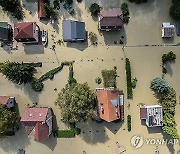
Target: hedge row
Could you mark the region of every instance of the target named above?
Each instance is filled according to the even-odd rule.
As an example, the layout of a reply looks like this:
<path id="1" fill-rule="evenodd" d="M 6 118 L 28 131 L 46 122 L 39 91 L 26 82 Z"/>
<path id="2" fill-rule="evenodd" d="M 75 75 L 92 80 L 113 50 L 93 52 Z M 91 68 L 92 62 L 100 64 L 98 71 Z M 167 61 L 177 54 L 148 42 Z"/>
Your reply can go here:
<path id="1" fill-rule="evenodd" d="M 62 62 L 61 65 L 49 71 L 40 77 L 38 80 L 42 82 L 47 79 L 53 79 L 54 75 L 63 69 L 64 66 L 68 66 L 72 64 L 72 62 L 64 61 L 66 62 Z"/>
<path id="2" fill-rule="evenodd" d="M 70 63 L 69 70 L 69 77 L 68 82 L 70 85 L 74 83 L 77 83 L 76 79 L 74 77 L 73 65 L 71 64 Z"/>
<path id="3" fill-rule="evenodd" d="M 71 138 L 75 137 L 75 132 L 72 130 L 57 130 L 53 132 L 54 137 L 61 138 Z"/>
<path id="4" fill-rule="evenodd" d="M 128 131 L 131 131 L 131 115 L 128 115 L 127 118 L 127 123 Z"/>
<path id="5" fill-rule="evenodd" d="M 133 98 L 132 84 L 131 79 L 131 69 L 130 62 L 128 58 L 126 58 L 126 74 L 127 88 L 127 98 L 129 99 Z"/>

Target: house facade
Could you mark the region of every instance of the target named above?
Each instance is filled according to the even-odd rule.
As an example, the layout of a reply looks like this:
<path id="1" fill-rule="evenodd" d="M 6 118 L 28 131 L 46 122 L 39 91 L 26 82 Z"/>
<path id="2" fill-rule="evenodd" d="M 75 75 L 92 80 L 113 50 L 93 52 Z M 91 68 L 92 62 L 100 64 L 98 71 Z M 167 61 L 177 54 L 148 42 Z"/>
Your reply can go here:
<path id="1" fill-rule="evenodd" d="M 13 40 L 13 30 L 11 25 L 6 22 L 0 22 L 0 41 L 3 42 L 9 42 Z"/>
<path id="2" fill-rule="evenodd" d="M 16 100 L 15 102 L 15 97 L 5 96 L 0 96 L 0 103 L 1 105 L 5 105 L 7 108 L 11 108 L 15 106 Z"/>
<path id="3" fill-rule="evenodd" d="M 63 34 L 63 38 L 64 42 L 75 42 L 87 40 L 86 39 L 85 23 L 84 22 L 69 20 L 63 20 L 62 25 Z"/>
<path id="4" fill-rule="evenodd" d="M 141 120 L 145 120 L 145 122 L 148 127 L 152 127 L 163 126 L 162 119 L 163 121 L 163 115 L 162 106 L 158 105 L 151 105 L 149 106 L 141 106 L 140 109 L 140 118 Z"/>
<path id="5" fill-rule="evenodd" d="M 113 88 L 97 88 L 96 91 L 97 109 L 98 114 L 99 118 L 104 120 L 108 122 L 111 122 L 117 120 L 124 120 L 124 95 L 122 91 L 116 90 Z"/>
<path id="6" fill-rule="evenodd" d="M 16 22 L 18 23 L 14 23 L 14 38 L 17 42 L 28 43 L 38 43 L 39 41 L 39 28 L 37 24 L 35 23 L 37 22 Z"/>
<path id="7" fill-rule="evenodd" d="M 99 30 L 107 31 L 116 30 L 120 30 L 122 28 L 123 24 L 123 15 L 120 9 L 118 8 L 113 8 L 115 9 L 105 10 L 100 11 L 100 13 L 98 17 L 98 19 L 99 25 L 98 23 Z"/>
<path id="8" fill-rule="evenodd" d="M 52 117 L 53 119 L 52 113 L 52 109 L 50 108 L 44 107 L 42 107 L 37 108 L 29 108 L 25 109 L 25 110 L 21 119 L 21 121 L 23 124 L 25 128 L 26 132 L 29 137 L 33 137 L 35 141 L 42 141 L 46 139 L 51 135 L 52 131 L 52 123 L 53 125 Z"/>

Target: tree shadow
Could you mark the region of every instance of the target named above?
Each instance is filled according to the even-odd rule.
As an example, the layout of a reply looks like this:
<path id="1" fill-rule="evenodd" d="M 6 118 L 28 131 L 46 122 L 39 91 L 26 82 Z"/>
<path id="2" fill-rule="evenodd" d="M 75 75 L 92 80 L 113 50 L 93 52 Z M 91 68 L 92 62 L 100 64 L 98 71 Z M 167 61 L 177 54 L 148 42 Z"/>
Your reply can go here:
<path id="1" fill-rule="evenodd" d="M 45 145 L 51 149 L 53 151 L 55 147 L 57 144 L 57 138 L 54 137 L 52 133 L 49 138 L 44 141 L 40 142 Z"/>
<path id="2" fill-rule="evenodd" d="M 98 123 L 91 121 L 86 122 L 88 123 L 81 123 L 77 124 L 77 128 L 78 126 L 81 130 L 81 134 L 78 136 L 82 137 L 83 140 L 89 144 L 93 145 L 99 143 L 104 143 L 108 141 L 109 139 L 109 137 L 107 136 L 105 128 L 103 123 L 99 124 L 96 124 Z"/>
<path id="3" fill-rule="evenodd" d="M 26 134 L 24 127 L 21 125 L 20 129 L 16 132 L 15 136 L 11 136 L 2 138 L 0 140 L 1 140 L 0 142 L 0 146 L 3 150 L 4 151 L 7 153 L 16 153 L 18 149 L 26 149 L 24 148 L 30 144 L 30 141 L 27 135 Z"/>
<path id="4" fill-rule="evenodd" d="M 73 43 L 67 42 L 67 44 L 66 44 L 68 48 L 74 48 L 78 50 L 83 51 L 88 47 L 88 40 L 87 39 L 83 42 L 77 42 Z M 87 37 L 86 36 L 86 38 L 87 38 Z"/>
<path id="5" fill-rule="evenodd" d="M 27 93 L 29 98 L 32 102 L 32 103 L 36 103 L 39 102 L 39 94 L 42 92 L 35 92 L 32 88 L 30 84 L 22 85 L 24 84 L 20 85 L 14 84 L 16 88 L 18 88 L 24 91 L 26 95 Z"/>
<path id="6" fill-rule="evenodd" d="M 167 62 L 165 65 L 166 71 L 167 69 L 167 74 L 169 74 L 172 78 L 173 72 L 173 71 L 171 67 L 171 64 L 173 63 L 174 65 L 175 61 L 173 61 L 171 62 Z"/>
<path id="7" fill-rule="evenodd" d="M 118 123 L 114 122 L 108 122 L 110 123 L 106 122 L 103 122 L 105 127 L 110 130 L 113 134 L 116 134 L 122 126 L 123 124 L 123 122 L 119 121 L 116 122 Z"/>

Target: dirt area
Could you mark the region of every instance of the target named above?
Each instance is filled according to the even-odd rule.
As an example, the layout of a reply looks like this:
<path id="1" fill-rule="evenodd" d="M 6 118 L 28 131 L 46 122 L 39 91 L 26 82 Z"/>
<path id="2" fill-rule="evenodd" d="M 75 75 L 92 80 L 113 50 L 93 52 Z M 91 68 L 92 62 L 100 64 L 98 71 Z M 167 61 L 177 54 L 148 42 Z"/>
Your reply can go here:
<path id="1" fill-rule="evenodd" d="M 51 136 L 49 139 L 41 143 L 36 142 L 32 139 L 28 139 L 23 128 L 13 137 L 9 137 L 1 139 L 0 146 L 0 154 L 14 154 L 18 148 L 25 148 L 27 154 L 37 154 L 41 153 L 48 154 L 82 154 L 84 150 L 88 154 L 115 154 L 116 144 L 117 141 L 125 147 L 127 154 L 150 154 L 154 153 L 155 145 L 150 145 L 144 144 L 140 149 L 133 149 L 130 143 L 130 139 L 137 134 L 141 134 L 146 138 L 159 138 L 157 139 L 168 138 L 162 132 L 160 128 L 155 128 L 149 129 L 139 120 L 139 110 L 138 103 L 144 103 L 147 105 L 157 104 L 157 100 L 154 96 L 154 94 L 150 89 L 150 81 L 156 77 L 161 76 L 161 57 L 163 53 L 172 50 L 177 56 L 176 62 L 168 66 L 168 72 L 165 77 L 170 84 L 176 90 L 178 103 L 176 110 L 180 110 L 179 100 L 180 94 L 180 79 L 179 81 L 180 72 L 179 68 L 180 64 L 180 56 L 179 47 L 167 46 L 163 44 L 177 44 L 180 40 L 177 36 L 171 40 L 162 40 L 161 35 L 161 26 L 162 22 L 168 22 L 176 23 L 168 16 L 170 0 L 149 0 L 149 3 L 140 5 L 133 4 L 129 4 L 130 14 L 131 18 L 129 24 L 124 26 L 124 29 L 120 32 L 99 33 L 97 27 L 98 24 L 96 19 L 92 19 L 87 7 L 93 2 L 97 0 L 85 0 L 80 4 L 75 3 L 75 8 L 76 14 L 74 18 L 62 9 L 59 11 L 60 19 L 53 25 L 47 21 L 39 21 L 37 17 L 37 1 L 23 0 L 26 8 L 25 13 L 26 17 L 23 21 L 36 21 L 41 29 L 48 29 L 49 35 L 49 40 L 48 47 L 44 48 L 40 45 L 26 45 L 18 44 L 18 50 L 8 50 L 8 48 L 0 48 L 0 63 L 6 60 L 22 62 L 43 62 L 43 67 L 38 69 L 37 77 L 60 64 L 63 60 L 74 60 L 74 71 L 75 77 L 79 83 L 87 82 L 92 89 L 99 87 L 103 87 L 103 83 L 100 86 L 95 83 L 95 77 L 101 77 L 101 70 L 106 69 L 112 69 L 115 65 L 117 68 L 117 87 L 124 91 L 126 99 L 125 55 L 130 59 L 132 70 L 132 77 L 136 77 L 138 81 L 136 89 L 133 91 L 134 95 L 134 100 L 125 100 L 125 118 L 128 114 L 132 114 L 132 131 L 128 133 L 127 128 L 126 118 L 124 123 L 104 123 L 98 124 L 94 122 L 81 123 L 77 125 L 82 129 L 82 134 L 72 139 L 56 139 Z M 34 102 L 38 102 L 39 106 L 48 106 L 52 108 L 57 120 L 57 127 L 62 129 L 68 128 L 60 120 L 60 111 L 54 104 L 58 93 L 64 86 L 67 82 L 68 76 L 68 67 L 64 67 L 62 71 L 55 75 L 54 79 L 45 81 L 44 89 L 41 93 L 37 93 L 32 90 L 29 85 L 23 86 L 16 85 L 8 81 L 4 76 L 0 75 L 0 95 L 6 95 L 15 96 L 18 104 L 20 115 L 22 114 L 26 105 Z M 62 39 L 62 19 L 74 19 L 84 21 L 88 32 L 92 31 L 98 34 L 98 47 L 93 47 L 90 42 L 84 43 L 74 43 L 61 45 L 56 45 L 56 51 L 49 49 L 53 46 L 52 34 L 55 38 L 55 41 Z M 106 9 L 120 6 L 123 1 L 117 0 L 99 0 L 99 3 Z M 162 154 L 175 153 L 180 148 L 179 145 L 172 146 L 160 145 L 159 150 Z M 122 46 L 116 45 L 113 42 L 122 36 L 125 36 L 124 42 L 127 43 L 123 53 Z M 13 25 L 14 19 L 1 12 L 0 17 L 1 21 L 7 21 Z M 178 132 L 180 132 L 180 121 L 178 120 L 180 113 L 176 112 L 176 117 Z M 153 47 L 150 45 L 163 45 Z M 130 108 L 128 108 L 128 101 L 130 104 Z M 28 14 L 30 10 L 33 14 Z M 57 91 L 53 90 L 57 87 Z"/>

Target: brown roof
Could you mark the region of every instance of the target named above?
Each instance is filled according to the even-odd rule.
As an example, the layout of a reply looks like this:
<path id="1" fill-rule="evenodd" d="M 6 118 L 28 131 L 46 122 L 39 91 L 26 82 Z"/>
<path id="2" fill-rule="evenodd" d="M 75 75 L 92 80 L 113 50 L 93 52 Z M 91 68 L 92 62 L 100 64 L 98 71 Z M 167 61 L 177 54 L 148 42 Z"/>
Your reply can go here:
<path id="1" fill-rule="evenodd" d="M 36 141 L 42 141 L 48 138 L 49 136 L 49 128 L 46 123 L 44 124 L 39 123 L 41 122 L 37 122 L 35 127 L 35 131 L 34 138 Z"/>
<path id="2" fill-rule="evenodd" d="M 146 119 L 147 117 L 147 108 L 142 108 L 144 107 L 140 108 L 140 119 Z"/>
<path id="3" fill-rule="evenodd" d="M 34 38 L 33 33 L 33 24 L 35 24 L 35 22 L 16 22 L 18 23 L 14 23 L 14 39 L 21 39 L 26 38 L 24 39 Z"/>
<path id="4" fill-rule="evenodd" d="M 99 116 L 100 118 L 106 120 L 104 121 L 110 122 L 119 119 L 123 119 L 124 117 L 124 108 L 123 104 L 121 107 L 118 103 L 119 95 L 123 95 L 122 91 L 114 90 L 105 90 L 107 89 L 101 90 L 97 89 L 96 91 L 96 95 L 98 103 L 98 107 L 97 105 Z M 118 105 L 117 106 L 113 105 L 113 103 L 117 103 Z"/>
<path id="5" fill-rule="evenodd" d="M 48 2 L 48 0 L 38 0 L 38 18 L 46 18 L 46 14 L 44 8 L 44 4 Z"/>
<path id="6" fill-rule="evenodd" d="M 38 107 L 40 108 L 26 108 L 22 116 L 21 121 L 22 122 L 44 122 L 46 121 L 46 117 L 48 112 L 48 108 L 42 108 Z"/>
<path id="7" fill-rule="evenodd" d="M 108 10 L 109 11 L 103 10 L 101 11 L 99 16 L 100 18 L 100 26 L 122 26 L 123 24 L 123 16 L 121 10 L 117 8 L 112 9 Z"/>
<path id="8" fill-rule="evenodd" d="M 0 104 L 6 105 L 6 104 L 10 97 L 8 96 L 0 96 Z"/>

